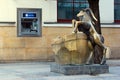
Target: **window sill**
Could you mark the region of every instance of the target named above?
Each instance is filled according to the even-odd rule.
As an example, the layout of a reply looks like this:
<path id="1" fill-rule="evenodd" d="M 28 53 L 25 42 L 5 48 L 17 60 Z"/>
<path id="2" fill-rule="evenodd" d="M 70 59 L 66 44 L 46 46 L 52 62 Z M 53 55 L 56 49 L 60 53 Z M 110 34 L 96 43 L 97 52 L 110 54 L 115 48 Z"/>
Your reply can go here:
<path id="1" fill-rule="evenodd" d="M 65 23 L 53 23 L 55 24 L 51 23 L 53 24 L 48 24 L 44 23 L 43 26 L 46 27 L 72 27 L 72 24 L 68 23 L 69 24 Z"/>
<path id="2" fill-rule="evenodd" d="M 120 28 L 120 24 L 112 23 L 101 23 L 101 27 L 102 27 L 105 28 L 103 27 L 110 28 Z"/>
<path id="3" fill-rule="evenodd" d="M 65 27 L 63 28 L 68 27 L 72 27 L 72 24 L 70 23 L 63 23 L 51 22 L 46 23 L 48 22 L 46 22 L 42 25 L 45 27 L 62 27 L 60 28 Z M 110 23 L 101 23 L 101 27 L 106 28 L 120 28 L 120 24 Z"/>
<path id="4" fill-rule="evenodd" d="M 16 22 L 0 22 L 0 26 L 16 26 Z"/>

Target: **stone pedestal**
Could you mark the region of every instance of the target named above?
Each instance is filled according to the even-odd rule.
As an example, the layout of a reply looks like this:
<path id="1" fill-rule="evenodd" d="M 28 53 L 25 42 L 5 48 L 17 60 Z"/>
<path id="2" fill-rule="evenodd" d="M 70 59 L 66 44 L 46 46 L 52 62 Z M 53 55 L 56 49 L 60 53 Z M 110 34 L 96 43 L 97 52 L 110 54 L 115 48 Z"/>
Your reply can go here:
<path id="1" fill-rule="evenodd" d="M 55 39 L 54 40 L 52 44 L 52 48 L 55 54 L 55 62 L 62 65 L 71 64 L 84 64 L 86 63 L 88 58 L 89 58 L 90 54 L 88 46 L 88 43 L 86 34 L 82 33 L 84 32 L 78 32 L 80 33 L 75 34 L 77 33 L 74 33 L 60 37 L 58 37 Z"/>
<path id="2" fill-rule="evenodd" d="M 105 64 L 105 65 L 96 64 L 88 65 L 62 65 L 55 63 L 53 65 L 52 63 L 50 67 L 51 71 L 51 72 L 62 73 L 60 74 L 69 75 L 75 75 L 84 74 L 93 75 L 107 73 L 109 72 L 109 66 Z"/>

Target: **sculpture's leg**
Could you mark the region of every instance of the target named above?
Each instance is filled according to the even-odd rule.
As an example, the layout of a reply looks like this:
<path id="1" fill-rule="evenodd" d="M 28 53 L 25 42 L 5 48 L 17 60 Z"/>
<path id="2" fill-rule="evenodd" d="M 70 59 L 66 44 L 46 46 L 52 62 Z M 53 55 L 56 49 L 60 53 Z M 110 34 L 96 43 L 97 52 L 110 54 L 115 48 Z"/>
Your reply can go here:
<path id="1" fill-rule="evenodd" d="M 86 62 L 86 64 L 91 64 L 92 57 L 93 55 L 93 51 L 91 51 L 89 56 Z"/>
<path id="2" fill-rule="evenodd" d="M 91 61 L 93 57 L 93 47 L 90 41 L 88 41 L 88 45 L 90 52 L 90 54 L 86 62 L 86 64 L 91 64 Z"/>
<path id="3" fill-rule="evenodd" d="M 72 21 L 72 26 L 74 29 L 76 21 L 74 18 Z"/>
<path id="4" fill-rule="evenodd" d="M 75 30 L 76 20 L 74 18 L 72 21 L 72 27 L 75 29 L 71 32 L 74 33 L 75 33 L 74 30 Z"/>
<path id="5" fill-rule="evenodd" d="M 100 64 L 105 64 L 106 62 L 106 52 L 107 48 L 103 43 L 100 38 L 100 36 L 96 36 L 98 37 L 98 41 L 94 41 L 98 43 L 97 44 L 103 48 L 103 56 Z"/>
<path id="6" fill-rule="evenodd" d="M 95 43 L 102 47 L 103 49 L 103 55 L 101 56 L 103 56 L 100 64 L 105 64 L 106 62 L 106 52 L 107 48 L 106 47 L 101 40 L 99 36 L 96 36 L 95 41 Z"/>
<path id="7" fill-rule="evenodd" d="M 80 21 L 76 21 L 75 26 L 72 32 L 73 33 L 77 33 L 77 29 L 78 25 L 82 22 Z"/>
<path id="8" fill-rule="evenodd" d="M 106 52 L 107 48 L 106 47 L 101 40 L 99 35 L 96 35 L 95 41 L 96 43 L 97 44 L 103 48 L 103 56 L 100 64 L 105 64 L 106 62 Z"/>
<path id="9" fill-rule="evenodd" d="M 94 38 L 95 43 L 102 47 L 103 49 L 103 56 L 100 64 L 105 64 L 106 60 L 106 52 L 107 48 L 106 47 L 101 40 L 101 37 L 100 36 L 96 31 L 94 27 L 91 22 L 88 23 L 91 25 L 90 32 L 91 34 Z"/>
<path id="10" fill-rule="evenodd" d="M 106 56 L 107 48 L 104 48 L 103 52 L 103 56 L 100 64 L 102 64 L 102 65 L 106 63 Z"/>

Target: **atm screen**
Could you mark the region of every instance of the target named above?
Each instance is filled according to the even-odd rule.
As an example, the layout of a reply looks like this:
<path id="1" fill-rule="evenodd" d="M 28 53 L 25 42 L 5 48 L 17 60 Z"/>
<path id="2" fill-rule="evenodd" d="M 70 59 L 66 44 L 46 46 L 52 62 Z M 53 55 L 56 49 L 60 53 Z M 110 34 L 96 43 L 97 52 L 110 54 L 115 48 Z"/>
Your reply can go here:
<path id="1" fill-rule="evenodd" d="M 25 12 L 27 13 L 23 13 L 23 17 L 26 18 L 35 18 L 36 17 L 36 13 L 32 12 Z"/>

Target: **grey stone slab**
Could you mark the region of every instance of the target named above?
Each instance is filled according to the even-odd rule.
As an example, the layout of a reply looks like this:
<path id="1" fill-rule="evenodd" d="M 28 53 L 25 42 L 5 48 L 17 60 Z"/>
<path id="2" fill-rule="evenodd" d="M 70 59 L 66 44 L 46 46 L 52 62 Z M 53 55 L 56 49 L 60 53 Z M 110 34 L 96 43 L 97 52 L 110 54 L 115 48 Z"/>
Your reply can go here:
<path id="1" fill-rule="evenodd" d="M 85 74 L 93 75 L 98 74 L 108 73 L 109 71 L 109 66 L 105 64 L 105 65 L 96 64 L 88 65 L 62 65 L 55 63 L 53 65 L 52 63 L 50 67 L 51 71 L 52 72 L 61 73 L 67 75 L 72 75 Z"/>

